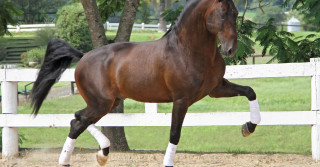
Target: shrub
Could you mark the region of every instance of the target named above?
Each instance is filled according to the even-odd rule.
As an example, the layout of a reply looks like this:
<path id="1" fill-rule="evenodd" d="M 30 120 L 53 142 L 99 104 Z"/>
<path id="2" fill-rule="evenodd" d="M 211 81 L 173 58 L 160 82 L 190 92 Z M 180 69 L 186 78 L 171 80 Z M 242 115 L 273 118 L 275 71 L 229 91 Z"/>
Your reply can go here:
<path id="1" fill-rule="evenodd" d="M 56 37 L 55 34 L 55 29 L 51 28 L 45 28 L 43 29 L 42 29 L 38 31 L 36 31 L 36 36 L 35 40 L 36 44 L 42 46 L 46 46 L 51 39 L 55 37 Z"/>
<path id="2" fill-rule="evenodd" d="M 67 5 L 58 10 L 57 14 L 56 29 L 57 34 L 58 38 L 62 39 L 66 41 L 76 48 L 84 52 L 86 52 L 92 50 L 92 45 L 91 38 L 88 25 L 84 11 L 83 6 L 79 3 L 72 3 L 74 4 Z"/>
<path id="3" fill-rule="evenodd" d="M 37 62 L 39 66 L 41 64 L 45 54 L 45 48 L 41 47 L 43 48 L 35 48 L 21 54 L 21 61 L 22 61 L 24 66 L 30 66 L 29 63 L 30 62 Z"/>
<path id="4" fill-rule="evenodd" d="M 0 61 L 1 61 L 6 58 L 6 54 L 7 56 L 6 51 L 6 45 L 0 45 Z"/>

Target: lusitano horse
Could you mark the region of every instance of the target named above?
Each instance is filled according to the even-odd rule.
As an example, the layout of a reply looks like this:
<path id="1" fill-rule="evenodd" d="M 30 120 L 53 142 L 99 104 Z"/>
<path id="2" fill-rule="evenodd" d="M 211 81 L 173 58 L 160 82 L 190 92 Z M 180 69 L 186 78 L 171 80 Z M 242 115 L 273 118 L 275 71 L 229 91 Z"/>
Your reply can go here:
<path id="1" fill-rule="evenodd" d="M 81 58 L 75 70 L 75 80 L 79 91 L 87 104 L 87 107 L 75 113 L 75 118 L 71 122 L 71 128 L 59 159 L 60 165 L 68 165 L 77 137 L 86 129 L 96 138 L 101 148 L 97 155 L 100 166 L 105 164 L 109 153 L 110 141 L 93 125 L 117 106 L 122 99 L 129 98 L 142 102 L 173 102 L 172 118 L 170 135 L 170 139 L 163 162 L 164 166 L 173 166 L 173 159 L 180 136 L 183 121 L 189 106 L 206 96 L 217 97 L 246 96 L 249 100 L 251 115 L 251 120 L 243 125 L 242 132 L 243 136 L 247 136 L 254 131 L 256 126 L 260 121 L 259 105 L 256 99 L 256 95 L 252 88 L 234 84 L 223 78 L 226 66 L 217 46 L 217 39 L 221 42 L 221 53 L 226 56 L 233 56 L 236 51 L 237 44 L 236 21 L 238 13 L 232 0 L 190 0 L 185 7 L 173 29 L 159 40 L 153 42 L 133 43 L 116 43 L 101 47 L 84 54 L 62 40 L 54 39 L 49 42 L 44 61 L 32 90 L 32 97 L 33 113 L 37 114 L 52 85 L 57 81 L 63 72 L 70 64 L 73 58 Z"/>

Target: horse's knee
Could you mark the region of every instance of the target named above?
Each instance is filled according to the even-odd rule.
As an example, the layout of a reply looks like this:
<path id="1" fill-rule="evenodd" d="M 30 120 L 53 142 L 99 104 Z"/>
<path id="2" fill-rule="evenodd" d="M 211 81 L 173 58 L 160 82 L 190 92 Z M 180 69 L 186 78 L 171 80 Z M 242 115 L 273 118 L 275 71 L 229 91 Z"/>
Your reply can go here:
<path id="1" fill-rule="evenodd" d="M 255 100 L 256 98 L 256 93 L 255 92 L 251 87 L 247 86 L 245 87 L 245 91 L 246 97 L 247 97 L 249 101 Z"/>

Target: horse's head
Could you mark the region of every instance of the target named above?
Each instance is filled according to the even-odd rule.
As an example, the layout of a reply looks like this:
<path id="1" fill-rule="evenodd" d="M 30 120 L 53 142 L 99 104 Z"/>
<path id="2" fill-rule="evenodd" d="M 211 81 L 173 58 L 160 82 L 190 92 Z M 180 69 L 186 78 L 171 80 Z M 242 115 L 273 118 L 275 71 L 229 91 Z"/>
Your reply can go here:
<path id="1" fill-rule="evenodd" d="M 209 7 L 206 13 L 206 22 L 207 30 L 211 33 L 217 35 L 218 38 L 221 44 L 221 50 L 223 55 L 228 57 L 232 57 L 235 53 L 237 48 L 237 38 L 236 25 L 236 21 L 238 14 L 238 12 L 232 0 L 217 0 L 211 5 L 213 6 Z"/>

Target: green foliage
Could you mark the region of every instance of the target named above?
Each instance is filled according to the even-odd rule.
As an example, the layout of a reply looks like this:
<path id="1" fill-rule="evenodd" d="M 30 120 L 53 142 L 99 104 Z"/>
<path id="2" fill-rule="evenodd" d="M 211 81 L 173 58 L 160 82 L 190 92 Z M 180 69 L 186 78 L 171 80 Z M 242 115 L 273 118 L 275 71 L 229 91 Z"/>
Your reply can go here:
<path id="1" fill-rule="evenodd" d="M 141 18 L 141 22 L 146 24 L 150 23 L 151 20 L 150 19 L 151 14 L 150 10 L 148 6 L 148 3 L 144 1 L 143 0 L 142 3 L 140 3 L 139 9 L 139 13 Z"/>
<path id="2" fill-rule="evenodd" d="M 170 23 L 171 25 L 171 27 L 170 28 L 174 26 L 175 22 L 179 16 L 182 10 L 183 10 L 183 6 L 180 6 L 175 9 L 171 9 L 171 8 L 164 11 L 161 16 L 163 16 L 165 21 Z"/>
<path id="3" fill-rule="evenodd" d="M 0 1 L 0 36 L 4 36 L 5 34 L 10 35 L 11 35 L 9 31 L 8 30 L 7 26 L 10 24 L 12 25 L 16 25 L 18 22 L 17 17 L 15 16 L 19 16 L 23 14 L 23 11 L 20 10 L 15 7 L 12 2 L 8 2 Z"/>
<path id="4" fill-rule="evenodd" d="M 256 41 L 259 41 L 261 46 L 263 46 L 262 55 L 265 55 L 268 50 L 270 55 L 274 55 L 274 58 L 270 62 L 277 58 L 279 63 L 300 62 L 306 62 L 315 57 L 320 57 L 320 37 L 312 41 L 311 38 L 313 38 L 316 36 L 314 34 L 308 35 L 305 39 L 299 40 L 302 37 L 299 37 L 292 39 L 294 36 L 293 34 L 285 31 L 277 31 L 275 26 L 271 24 L 273 24 L 273 19 L 270 19 L 265 26 L 262 27 L 257 30 L 257 34 Z"/>
<path id="5" fill-rule="evenodd" d="M 285 16 L 282 10 L 279 6 L 268 6 L 263 8 L 263 12 L 262 10 L 258 10 L 254 18 L 253 19 L 254 22 L 259 24 L 263 24 L 267 22 L 270 18 L 274 18 L 275 19 L 274 22 L 276 23 L 280 23 L 284 21 L 285 21 Z"/>
<path id="6" fill-rule="evenodd" d="M 290 62 L 290 58 L 292 54 L 288 45 L 287 42 L 293 43 L 295 41 L 292 41 L 290 37 L 294 36 L 291 33 L 283 31 L 277 32 L 276 28 L 273 24 L 274 19 L 272 18 L 270 19 L 269 19 L 265 26 L 263 26 L 257 30 L 257 34 L 256 41 L 259 41 L 261 46 L 263 46 L 262 55 L 264 56 L 267 52 L 268 48 L 269 50 L 269 54 L 274 55 L 275 55 L 274 59 L 278 59 L 280 63 L 289 62 Z"/>
<path id="7" fill-rule="evenodd" d="M 55 29 L 51 28 L 46 28 L 36 31 L 36 35 L 35 40 L 36 44 L 40 46 L 46 46 L 51 39 L 55 37 Z"/>
<path id="8" fill-rule="evenodd" d="M 5 44 L 1 44 L 0 47 L 0 61 L 1 61 L 6 58 L 7 52 L 6 54 L 6 49 L 7 45 Z"/>
<path id="9" fill-rule="evenodd" d="M 298 10 L 303 16 L 304 14 L 304 19 L 308 21 L 308 22 L 318 26 L 319 24 L 320 26 L 320 1 L 318 0 L 293 0 L 294 2 L 292 8 Z M 292 3 L 292 0 L 285 0 L 284 4 L 282 5 L 285 7 Z"/>
<path id="10" fill-rule="evenodd" d="M 86 52 L 92 50 L 92 45 L 90 33 L 84 10 L 81 4 L 79 3 L 72 3 L 74 4 L 67 5 L 58 10 L 57 15 L 58 17 L 56 23 L 56 30 L 58 38 L 60 38 L 66 41 L 76 48 L 84 52 Z"/>
<path id="11" fill-rule="evenodd" d="M 106 22 L 109 17 L 115 16 L 116 13 L 122 11 L 123 8 L 125 3 L 125 0 L 97 0 L 98 4 L 99 11 L 102 19 L 102 22 Z"/>
<path id="12" fill-rule="evenodd" d="M 12 1 L 16 6 L 16 7 L 24 11 L 23 20 L 25 24 L 33 24 L 37 22 L 53 21 L 54 17 L 49 18 L 48 14 L 46 13 L 56 13 L 57 10 L 61 7 L 67 3 L 67 1 L 65 0 L 17 0 L 9 0 Z"/>
<path id="13" fill-rule="evenodd" d="M 46 51 L 45 48 L 41 47 L 43 48 L 35 48 L 21 54 L 21 61 L 22 61 L 24 66 L 28 67 L 29 66 L 29 62 L 36 62 L 40 64 L 42 61 L 44 57 Z"/>
<path id="14" fill-rule="evenodd" d="M 238 46 L 236 54 L 232 57 L 228 57 L 224 58 L 225 62 L 229 65 L 232 64 L 247 64 L 247 58 L 255 53 L 255 51 L 253 47 L 254 45 L 254 41 L 252 41 L 251 37 L 252 37 L 254 29 L 256 26 L 257 25 L 253 22 L 249 20 L 243 20 L 243 23 L 242 21 L 242 17 L 238 17 L 237 22 L 237 42 Z"/>

